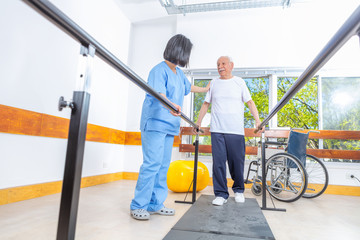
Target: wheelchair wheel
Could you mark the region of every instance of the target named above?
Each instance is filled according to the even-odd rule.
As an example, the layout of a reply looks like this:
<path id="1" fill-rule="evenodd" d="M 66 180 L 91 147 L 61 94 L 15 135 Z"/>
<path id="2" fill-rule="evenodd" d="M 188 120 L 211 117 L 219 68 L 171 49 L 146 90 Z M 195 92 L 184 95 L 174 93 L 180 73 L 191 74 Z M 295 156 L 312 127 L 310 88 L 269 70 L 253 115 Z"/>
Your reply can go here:
<path id="1" fill-rule="evenodd" d="M 256 196 L 260 196 L 262 193 L 262 188 L 260 184 L 256 183 L 254 183 L 251 188 L 252 193 Z"/>
<path id="2" fill-rule="evenodd" d="M 266 187 L 269 194 L 275 198 L 280 201 L 287 202 L 291 202 L 295 201 L 301 197 L 305 191 L 307 187 L 307 177 L 306 172 L 303 166 L 299 160 L 294 156 L 290 154 L 286 153 L 279 153 L 275 154 L 268 159 L 266 163 Z"/>
<path id="3" fill-rule="evenodd" d="M 310 155 L 306 155 L 305 169 L 307 173 L 308 179 L 308 185 L 303 197 L 308 198 L 314 198 L 320 196 L 326 189 L 327 188 L 329 179 L 328 172 L 324 164 L 321 160 L 314 156 Z"/>
<path id="4" fill-rule="evenodd" d="M 281 193 L 282 189 L 282 187 L 281 183 L 278 182 L 274 184 L 274 187 L 272 187 L 272 191 L 276 194 L 277 194 Z"/>

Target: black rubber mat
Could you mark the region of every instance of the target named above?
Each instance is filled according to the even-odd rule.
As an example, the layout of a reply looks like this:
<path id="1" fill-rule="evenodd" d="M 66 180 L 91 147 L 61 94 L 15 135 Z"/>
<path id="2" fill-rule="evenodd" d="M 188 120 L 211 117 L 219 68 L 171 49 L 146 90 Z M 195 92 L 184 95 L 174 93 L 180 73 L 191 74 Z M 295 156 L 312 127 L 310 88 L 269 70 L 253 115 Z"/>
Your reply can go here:
<path id="1" fill-rule="evenodd" d="M 256 200 L 248 197 L 244 203 L 236 203 L 234 198 L 229 198 L 227 203 L 222 206 L 215 206 L 211 203 L 215 196 L 202 195 L 175 225 L 165 237 L 164 240 L 193 240 L 197 239 L 222 240 L 243 240 L 248 239 L 252 240 L 259 239 L 275 239 L 259 206 Z"/>

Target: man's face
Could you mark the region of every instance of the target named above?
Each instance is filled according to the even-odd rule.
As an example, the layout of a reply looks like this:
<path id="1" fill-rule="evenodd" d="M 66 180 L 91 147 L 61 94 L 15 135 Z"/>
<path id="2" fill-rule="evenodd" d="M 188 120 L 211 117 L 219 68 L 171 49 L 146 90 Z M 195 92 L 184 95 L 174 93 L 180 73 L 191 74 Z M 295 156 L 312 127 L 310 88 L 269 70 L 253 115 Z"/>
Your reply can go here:
<path id="1" fill-rule="evenodd" d="M 217 66 L 218 72 L 220 76 L 221 79 L 227 79 L 232 77 L 233 62 L 232 64 L 227 57 L 220 57 L 217 62 Z"/>

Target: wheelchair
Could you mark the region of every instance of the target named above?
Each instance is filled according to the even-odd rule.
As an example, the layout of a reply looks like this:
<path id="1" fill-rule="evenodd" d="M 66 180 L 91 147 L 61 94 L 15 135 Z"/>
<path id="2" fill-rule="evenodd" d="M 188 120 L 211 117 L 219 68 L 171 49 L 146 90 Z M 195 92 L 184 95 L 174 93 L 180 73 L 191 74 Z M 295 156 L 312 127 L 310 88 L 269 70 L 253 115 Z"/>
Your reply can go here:
<path id="1" fill-rule="evenodd" d="M 318 132 L 313 130 L 306 133 L 297 132 L 298 129 L 292 129 L 289 134 L 288 143 L 265 141 L 265 164 L 266 188 L 270 195 L 279 201 L 288 202 L 292 202 L 297 200 L 301 197 L 308 198 L 314 198 L 320 196 L 327 188 L 329 179 L 328 172 L 324 164 L 321 160 L 314 156 L 306 154 L 306 149 L 308 138 L 310 132 Z M 259 145 L 257 160 L 250 162 L 245 183 L 252 183 L 251 191 L 254 195 L 258 196 L 262 194 L 261 158 L 261 145 Z M 252 180 L 248 180 L 250 172 L 255 172 Z"/>

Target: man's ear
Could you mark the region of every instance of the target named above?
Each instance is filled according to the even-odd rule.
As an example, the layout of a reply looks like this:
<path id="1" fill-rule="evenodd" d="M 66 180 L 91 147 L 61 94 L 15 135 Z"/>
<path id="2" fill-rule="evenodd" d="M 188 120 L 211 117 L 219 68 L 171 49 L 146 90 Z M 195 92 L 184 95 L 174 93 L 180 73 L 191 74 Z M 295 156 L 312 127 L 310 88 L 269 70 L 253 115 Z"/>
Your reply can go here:
<path id="1" fill-rule="evenodd" d="M 232 62 L 230 62 L 231 69 L 233 69 L 234 65 L 234 63 Z"/>

